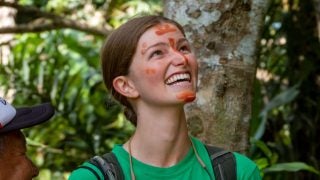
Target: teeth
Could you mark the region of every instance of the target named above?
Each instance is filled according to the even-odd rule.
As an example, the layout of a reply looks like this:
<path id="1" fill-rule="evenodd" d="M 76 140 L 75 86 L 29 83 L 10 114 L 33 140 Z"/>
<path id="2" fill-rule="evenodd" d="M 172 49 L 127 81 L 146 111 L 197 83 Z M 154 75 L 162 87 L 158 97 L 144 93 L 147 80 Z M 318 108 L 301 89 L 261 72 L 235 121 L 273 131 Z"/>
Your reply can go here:
<path id="1" fill-rule="evenodd" d="M 186 73 L 182 74 L 177 74 L 172 76 L 168 79 L 167 79 L 165 83 L 167 84 L 171 84 L 177 81 L 181 80 L 185 80 L 190 81 L 190 74 Z"/>

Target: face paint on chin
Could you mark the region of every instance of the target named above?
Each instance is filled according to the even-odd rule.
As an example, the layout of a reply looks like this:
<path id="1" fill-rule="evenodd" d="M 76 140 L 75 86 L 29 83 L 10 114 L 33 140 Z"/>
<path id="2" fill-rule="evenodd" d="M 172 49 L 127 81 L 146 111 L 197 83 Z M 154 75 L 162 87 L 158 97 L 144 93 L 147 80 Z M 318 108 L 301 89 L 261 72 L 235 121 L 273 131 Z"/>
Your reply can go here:
<path id="1" fill-rule="evenodd" d="M 195 100 L 196 96 L 195 92 L 188 90 L 187 91 L 183 91 L 179 93 L 176 95 L 177 99 L 182 100 L 185 102 L 191 102 Z"/>
<path id="2" fill-rule="evenodd" d="M 156 29 L 155 33 L 158 35 L 162 35 L 170 32 L 174 32 L 178 30 L 174 27 L 174 26 L 167 23 L 168 24 L 162 24 L 156 25 Z"/>

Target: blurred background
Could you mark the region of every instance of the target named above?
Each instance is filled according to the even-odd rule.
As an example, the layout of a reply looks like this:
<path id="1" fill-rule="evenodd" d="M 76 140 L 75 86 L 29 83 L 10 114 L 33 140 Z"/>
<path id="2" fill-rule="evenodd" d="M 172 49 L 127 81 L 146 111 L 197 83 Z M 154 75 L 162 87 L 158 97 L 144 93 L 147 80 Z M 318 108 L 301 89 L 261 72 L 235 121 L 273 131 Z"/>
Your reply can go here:
<path id="1" fill-rule="evenodd" d="M 20 0 L 13 4 L 7 4 L 15 1 L 0 1 L 0 96 L 9 99 L 14 106 L 31 105 L 44 102 L 51 102 L 56 110 L 56 114 L 51 122 L 40 126 L 24 130 L 27 137 L 29 155 L 40 168 L 40 176 L 36 179 L 66 179 L 72 170 L 95 154 L 102 154 L 110 151 L 115 144 L 123 143 L 134 130 L 133 126 L 126 120 L 119 105 L 113 101 L 103 85 L 100 68 L 99 55 L 100 48 L 106 36 L 114 29 L 138 13 L 163 14 L 164 5 L 161 0 L 77 0 Z M 248 156 L 256 162 L 261 170 L 264 179 L 320 179 L 320 135 L 320 48 L 319 44 L 320 28 L 320 2 L 307 0 L 271 0 L 266 16 L 259 46 L 257 70 L 254 86 L 253 109 L 250 134 L 251 140 Z"/>

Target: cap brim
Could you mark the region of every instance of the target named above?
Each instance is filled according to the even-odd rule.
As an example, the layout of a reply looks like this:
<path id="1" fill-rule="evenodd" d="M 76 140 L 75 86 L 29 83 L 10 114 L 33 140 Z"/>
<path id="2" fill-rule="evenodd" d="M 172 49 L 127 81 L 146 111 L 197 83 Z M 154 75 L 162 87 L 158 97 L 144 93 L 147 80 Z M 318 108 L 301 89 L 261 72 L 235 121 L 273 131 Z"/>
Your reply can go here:
<path id="1" fill-rule="evenodd" d="M 47 121 L 54 115 L 54 110 L 53 106 L 49 103 L 46 103 L 31 107 L 27 107 L 17 108 L 16 111 L 17 111 L 16 115 L 11 122 L 2 128 L 0 129 L 0 133 L 5 133 L 11 131 L 22 129 L 37 125 Z"/>

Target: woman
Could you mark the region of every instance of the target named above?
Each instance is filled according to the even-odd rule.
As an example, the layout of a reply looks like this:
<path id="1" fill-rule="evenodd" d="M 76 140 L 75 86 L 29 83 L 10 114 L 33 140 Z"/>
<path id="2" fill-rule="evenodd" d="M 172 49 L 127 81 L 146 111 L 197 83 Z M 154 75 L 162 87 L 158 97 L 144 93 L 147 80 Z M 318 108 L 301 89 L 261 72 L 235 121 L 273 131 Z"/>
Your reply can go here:
<path id="1" fill-rule="evenodd" d="M 175 21 L 159 16 L 145 16 L 132 19 L 113 32 L 108 38 L 101 51 L 103 76 L 106 87 L 118 101 L 126 107 L 125 115 L 136 127 L 135 133 L 125 144 L 116 146 L 112 151 L 120 164 L 123 173 L 126 179 L 215 179 L 209 156 L 203 143 L 197 139 L 188 135 L 188 131 L 184 109 L 184 105 L 195 100 L 196 96 L 197 76 L 198 69 L 196 58 L 185 36 L 183 28 Z M 243 155 L 234 153 L 237 163 L 237 173 L 238 179 L 260 179 L 259 172 L 255 164 Z M 74 170 L 69 179 L 98 179 L 92 172 L 84 168 Z M 201 165 L 202 161 L 206 168 Z"/>

